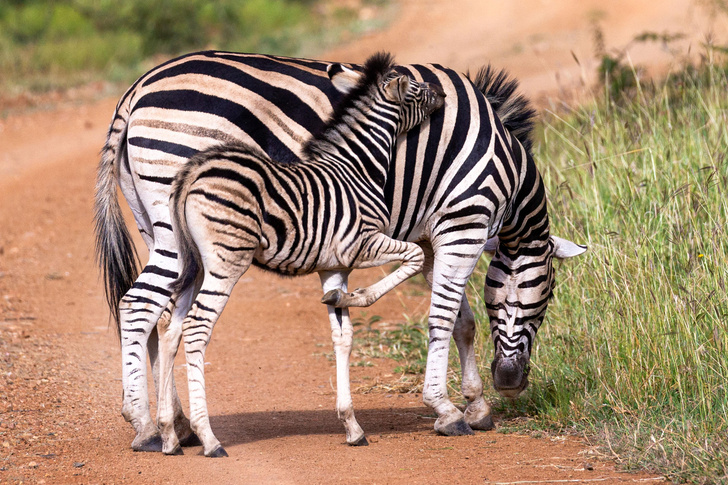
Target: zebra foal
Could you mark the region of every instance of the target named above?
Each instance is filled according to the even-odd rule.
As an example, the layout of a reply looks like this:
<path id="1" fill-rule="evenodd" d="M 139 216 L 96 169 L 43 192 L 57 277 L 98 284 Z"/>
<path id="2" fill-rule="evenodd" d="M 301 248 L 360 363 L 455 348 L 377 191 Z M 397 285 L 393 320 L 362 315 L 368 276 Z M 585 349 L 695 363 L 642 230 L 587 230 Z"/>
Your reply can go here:
<path id="1" fill-rule="evenodd" d="M 221 145 L 198 153 L 189 160 L 174 180 L 170 202 L 173 228 L 177 236 L 181 273 L 172 286 L 177 306 L 167 332 L 182 332 L 188 372 L 191 427 L 202 442 L 206 457 L 228 456 L 210 428 L 204 382 L 204 354 L 214 326 L 239 279 L 252 263 L 287 276 L 370 267 L 396 261 L 401 262 L 399 268 L 372 286 L 348 294 L 331 290 L 321 301 L 341 307 L 369 305 L 398 284 L 422 270 L 425 255 L 416 243 L 394 240 L 382 232 L 390 219 L 384 196 L 384 187 L 397 136 L 418 124 L 443 105 L 445 94 L 439 86 L 415 81 L 394 71 L 392 57 L 387 54 L 376 54 L 365 63 L 361 81 L 340 105 L 322 132 L 306 144 L 303 158 L 297 163 L 280 164 L 255 147 L 238 143 Z M 172 360 L 163 352 L 160 364 L 160 409 L 158 420 L 165 454 L 183 453 L 174 429 L 174 397 L 168 378 L 172 371 Z M 363 438 L 363 431 L 347 428 L 347 439 Z M 338 403 L 339 414 L 353 412 L 349 403 Z"/>

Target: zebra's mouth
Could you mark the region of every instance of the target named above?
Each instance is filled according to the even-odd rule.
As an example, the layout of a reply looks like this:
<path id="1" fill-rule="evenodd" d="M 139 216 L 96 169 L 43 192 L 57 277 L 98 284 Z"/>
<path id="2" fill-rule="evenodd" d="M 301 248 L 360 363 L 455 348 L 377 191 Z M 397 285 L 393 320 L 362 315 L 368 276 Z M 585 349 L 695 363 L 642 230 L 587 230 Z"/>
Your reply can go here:
<path id="1" fill-rule="evenodd" d="M 528 376 L 530 369 L 528 356 L 521 354 L 515 356 L 507 357 L 498 352 L 491 365 L 491 369 L 493 377 L 493 387 L 504 397 L 513 399 L 517 397 L 527 388 L 529 383 Z"/>

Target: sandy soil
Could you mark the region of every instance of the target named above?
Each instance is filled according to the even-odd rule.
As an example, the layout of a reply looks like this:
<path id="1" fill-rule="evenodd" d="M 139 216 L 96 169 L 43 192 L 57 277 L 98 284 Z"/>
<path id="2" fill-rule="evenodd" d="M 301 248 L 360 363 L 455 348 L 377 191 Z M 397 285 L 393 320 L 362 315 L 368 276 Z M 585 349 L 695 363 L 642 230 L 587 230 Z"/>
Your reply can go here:
<path id="1" fill-rule="evenodd" d="M 360 393 L 354 395 L 358 418 L 371 439 L 369 448 L 349 448 L 334 412 L 333 363 L 325 356 L 331 349 L 327 321 L 316 276 L 285 280 L 253 269 L 244 277 L 217 328 L 207 356 L 208 395 L 213 428 L 231 456 L 217 461 L 199 456 L 200 448 L 187 448 L 183 457 L 131 452 L 132 429 L 120 415 L 120 352 L 114 331 L 108 326 L 107 311 L 93 258 L 92 205 L 95 166 L 116 99 L 106 99 L 94 103 L 63 105 L 52 111 L 19 115 L 0 121 L 0 483 L 416 483 L 435 481 L 450 483 L 511 483 L 659 481 L 654 475 L 622 473 L 584 442 L 572 437 L 536 438 L 489 432 L 458 438 L 437 437 L 432 430 L 433 416 L 416 394 Z M 552 94 L 590 70 L 591 41 L 588 18 L 596 9 L 604 11 L 602 22 L 609 44 L 624 45 L 635 32 L 691 30 L 690 43 L 711 23 L 688 1 L 637 2 L 617 0 L 610 2 L 550 0 L 522 0 L 518 7 L 474 0 L 406 0 L 390 29 L 330 53 L 327 58 L 358 61 L 374 50 L 387 47 L 403 62 L 439 62 L 464 70 L 491 61 L 521 77 L 530 95 Z M 406 286 L 368 310 L 392 323 L 427 310 L 427 300 L 416 287 Z M 373 367 L 356 367 L 352 372 L 354 389 L 378 380 L 393 381 L 394 362 L 381 360 Z M 353 285 L 368 282 L 382 274 L 377 269 L 354 278 Z M 670 63 L 654 53 L 643 58 L 661 70 Z M 177 382 L 185 382 L 185 368 L 176 366 Z M 576 67 L 571 52 L 581 61 Z"/>

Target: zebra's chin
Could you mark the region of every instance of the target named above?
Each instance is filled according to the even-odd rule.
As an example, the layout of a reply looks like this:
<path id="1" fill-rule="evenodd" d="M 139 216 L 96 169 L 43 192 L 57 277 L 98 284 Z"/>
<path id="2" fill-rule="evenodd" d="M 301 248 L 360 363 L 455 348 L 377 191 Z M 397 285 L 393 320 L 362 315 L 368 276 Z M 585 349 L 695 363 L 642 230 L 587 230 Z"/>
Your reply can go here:
<path id="1" fill-rule="evenodd" d="M 522 354 L 514 356 L 506 357 L 500 351 L 496 356 L 491 365 L 491 369 L 493 378 L 493 385 L 496 391 L 504 397 L 511 399 L 517 398 L 529 385 L 528 377 L 529 371 L 529 356 Z"/>

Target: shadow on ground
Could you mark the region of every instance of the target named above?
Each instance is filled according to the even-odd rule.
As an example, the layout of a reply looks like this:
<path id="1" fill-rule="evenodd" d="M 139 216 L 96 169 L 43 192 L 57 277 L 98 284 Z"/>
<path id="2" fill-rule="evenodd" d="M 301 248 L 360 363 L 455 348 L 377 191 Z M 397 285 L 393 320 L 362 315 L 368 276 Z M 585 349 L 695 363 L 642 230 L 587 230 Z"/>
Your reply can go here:
<path id="1" fill-rule="evenodd" d="M 344 442 L 344 429 L 334 410 L 275 411 L 241 413 L 211 417 L 211 426 L 215 434 L 224 446 L 244 444 L 289 436 L 308 435 L 339 434 Z M 430 431 L 434 432 L 433 427 L 435 417 L 431 410 L 425 407 L 410 407 L 406 408 L 370 409 L 356 409 L 356 415 L 358 421 L 368 435 Z"/>

